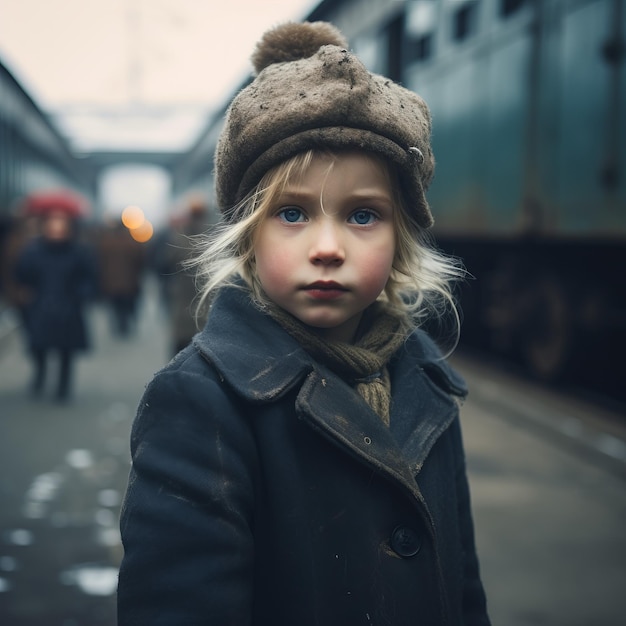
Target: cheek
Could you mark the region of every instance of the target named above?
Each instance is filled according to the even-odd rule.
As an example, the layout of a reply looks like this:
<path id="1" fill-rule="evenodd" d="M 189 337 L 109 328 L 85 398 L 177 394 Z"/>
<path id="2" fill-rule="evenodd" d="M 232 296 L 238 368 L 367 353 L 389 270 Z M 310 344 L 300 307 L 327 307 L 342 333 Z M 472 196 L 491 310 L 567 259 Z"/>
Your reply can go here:
<path id="1" fill-rule="evenodd" d="M 281 245 L 273 245 L 268 242 L 263 242 L 255 247 L 255 258 L 257 275 L 264 289 L 269 293 L 285 285 L 287 277 L 293 267 L 294 260 L 287 246 Z"/>
<path id="2" fill-rule="evenodd" d="M 362 284 L 377 297 L 384 288 L 387 282 L 391 272 L 394 256 L 391 250 L 386 246 L 379 249 L 370 249 L 368 253 L 360 261 L 361 274 L 364 280 Z"/>

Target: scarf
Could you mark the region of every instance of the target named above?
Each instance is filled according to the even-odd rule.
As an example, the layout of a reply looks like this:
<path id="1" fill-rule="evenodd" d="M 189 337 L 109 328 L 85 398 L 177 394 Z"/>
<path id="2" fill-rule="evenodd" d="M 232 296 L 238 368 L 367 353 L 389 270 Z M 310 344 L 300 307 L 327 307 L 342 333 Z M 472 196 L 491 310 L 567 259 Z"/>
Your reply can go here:
<path id="1" fill-rule="evenodd" d="M 401 318 L 388 310 L 383 303 L 376 302 L 365 311 L 358 327 L 355 344 L 322 340 L 305 325 L 284 310 L 276 306 L 269 306 L 265 310 L 274 319 L 315 359 L 330 369 L 346 382 L 351 385 L 388 427 L 389 422 L 391 399 L 391 386 L 387 365 L 392 356 L 403 343 L 407 335 L 407 326 Z"/>

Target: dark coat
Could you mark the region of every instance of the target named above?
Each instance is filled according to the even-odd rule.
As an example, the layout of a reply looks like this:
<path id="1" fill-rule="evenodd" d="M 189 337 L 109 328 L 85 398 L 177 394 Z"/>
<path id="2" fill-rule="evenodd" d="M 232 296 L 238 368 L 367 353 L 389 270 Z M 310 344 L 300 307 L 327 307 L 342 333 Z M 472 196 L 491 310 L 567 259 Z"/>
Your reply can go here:
<path id="1" fill-rule="evenodd" d="M 170 331 L 174 346 L 185 347 L 206 321 L 206 306 L 197 318 L 196 315 L 196 306 L 198 302 L 198 294 L 195 273 L 191 270 L 184 267 L 184 262 L 191 258 L 194 252 L 194 237 L 206 232 L 210 228 L 205 214 L 199 213 L 192 216 L 180 231 L 173 231 L 169 240 L 162 250 L 161 261 L 168 275 L 167 280 L 167 295 L 169 299 L 170 311 Z"/>
<path id="2" fill-rule="evenodd" d="M 132 432 L 133 467 L 120 523 L 125 550 L 118 592 L 119 626 L 160 625 L 380 626 L 489 625 L 476 555 L 456 396 L 465 395 L 464 383 L 440 357 L 431 340 L 417 330 L 391 364 L 393 402 L 389 429 L 350 386 L 316 362 L 270 318 L 253 307 L 244 292 L 228 288 L 215 301 L 205 330 L 147 386 Z"/>
<path id="3" fill-rule="evenodd" d="M 143 245 L 133 239 L 130 233 L 121 222 L 114 227 L 104 229 L 100 234 L 97 245 L 100 294 L 106 298 L 124 297 L 133 299 L 138 297 L 141 289 L 143 273 L 145 265 L 145 256 Z"/>
<path id="4" fill-rule="evenodd" d="M 86 349 L 89 345 L 84 309 L 85 305 L 94 294 L 96 289 L 96 276 L 94 258 L 86 244 L 71 240 L 64 242 L 51 242 L 41 238 L 37 238 L 26 246 L 18 259 L 15 272 L 17 282 L 25 289 L 27 296 L 24 308 L 26 331 L 30 348 L 37 351 L 41 350 L 58 349 L 73 351 Z"/>

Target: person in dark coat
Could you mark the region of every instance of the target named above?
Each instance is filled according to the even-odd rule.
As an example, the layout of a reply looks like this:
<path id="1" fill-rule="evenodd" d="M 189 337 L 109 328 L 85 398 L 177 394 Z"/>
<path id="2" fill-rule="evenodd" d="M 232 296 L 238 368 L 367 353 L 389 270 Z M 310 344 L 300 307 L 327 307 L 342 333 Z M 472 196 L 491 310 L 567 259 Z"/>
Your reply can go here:
<path id="1" fill-rule="evenodd" d="M 38 396 L 44 388 L 49 357 L 50 353 L 57 353 L 59 362 L 59 372 L 56 388 L 56 399 L 65 401 L 71 393 L 74 357 L 79 352 L 89 348 L 89 340 L 84 309 L 87 302 L 94 296 L 96 287 L 96 274 L 95 261 L 91 250 L 76 238 L 76 222 L 64 212 L 52 211 L 42 218 L 42 235 L 36 238 L 25 247 L 16 263 L 15 276 L 25 295 L 24 314 L 26 335 L 35 370 L 31 391 Z"/>
<path id="2" fill-rule="evenodd" d="M 198 236 L 208 231 L 211 226 L 210 213 L 207 202 L 199 196 L 191 200 L 186 214 L 180 224 L 172 229 L 169 239 L 162 247 L 161 256 L 162 267 L 167 275 L 167 291 L 172 357 L 188 345 L 194 335 L 203 327 L 206 321 L 208 305 L 197 315 L 195 306 L 198 294 L 194 272 L 185 266 L 186 262 L 193 256 L 195 242 Z"/>
<path id="3" fill-rule="evenodd" d="M 452 295 L 452 283 L 464 275 L 459 263 L 434 249 L 425 234 L 433 219 L 424 192 L 433 174 L 428 107 L 419 96 L 366 70 L 334 27 L 325 23 L 282 25 L 264 35 L 255 54 L 257 78 L 237 96 L 229 110 L 215 156 L 217 200 L 224 217 L 197 260 L 205 299 L 213 298 L 206 326 L 149 384 L 140 403 L 131 436 L 132 468 L 120 520 L 124 552 L 118 584 L 118 625 L 349 626 L 489 626 L 477 555 L 458 407 L 468 391 L 462 378 L 450 367 L 434 340 L 420 326 L 449 312 L 459 328 Z"/>
<path id="4" fill-rule="evenodd" d="M 135 327 L 138 303 L 140 297 L 146 260 L 143 245 L 135 240 L 119 218 L 105 225 L 99 234 L 97 242 L 97 253 L 99 276 L 99 294 L 110 304 L 112 315 L 112 329 L 117 336 L 127 337 Z"/>

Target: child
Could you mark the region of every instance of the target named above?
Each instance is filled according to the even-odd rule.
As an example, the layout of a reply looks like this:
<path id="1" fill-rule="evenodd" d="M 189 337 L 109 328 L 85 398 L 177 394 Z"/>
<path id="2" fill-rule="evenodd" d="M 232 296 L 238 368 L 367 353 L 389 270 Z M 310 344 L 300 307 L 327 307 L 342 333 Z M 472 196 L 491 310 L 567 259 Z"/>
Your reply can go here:
<path id="1" fill-rule="evenodd" d="M 467 393 L 463 381 L 450 368 L 420 326 L 451 309 L 450 282 L 462 274 L 457 266 L 428 246 L 425 231 L 433 222 L 424 194 L 433 172 L 428 109 L 419 96 L 369 71 L 347 50 L 342 34 L 327 23 L 284 24 L 264 35 L 253 58 L 258 75 L 232 102 L 216 152 L 216 191 L 225 221 L 198 259 L 206 299 L 217 291 L 205 329 L 148 385 L 132 433 L 133 468 L 120 523 L 125 550 L 119 581 L 119 625 L 195 624 L 301 626 L 404 625 L 489 625 L 475 549 L 457 401 Z"/>

